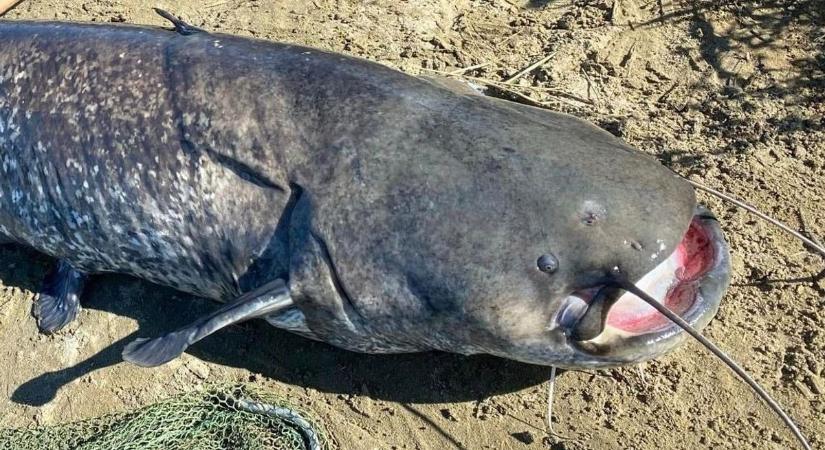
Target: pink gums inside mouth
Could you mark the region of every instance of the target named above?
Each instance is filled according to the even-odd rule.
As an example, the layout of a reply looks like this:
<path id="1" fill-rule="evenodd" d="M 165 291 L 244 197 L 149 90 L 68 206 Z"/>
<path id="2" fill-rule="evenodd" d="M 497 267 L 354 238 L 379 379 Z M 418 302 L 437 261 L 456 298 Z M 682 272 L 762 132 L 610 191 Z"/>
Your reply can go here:
<path id="1" fill-rule="evenodd" d="M 716 253 L 710 232 L 703 224 L 701 219 L 695 217 L 684 237 L 670 257 L 636 283 L 638 287 L 651 295 L 683 318 L 700 300 L 700 284 L 703 278 L 714 266 Z M 626 292 L 610 309 L 607 319 L 607 325 L 630 333 L 639 334 L 659 331 L 672 325 L 670 321 L 649 305 L 634 295 Z"/>

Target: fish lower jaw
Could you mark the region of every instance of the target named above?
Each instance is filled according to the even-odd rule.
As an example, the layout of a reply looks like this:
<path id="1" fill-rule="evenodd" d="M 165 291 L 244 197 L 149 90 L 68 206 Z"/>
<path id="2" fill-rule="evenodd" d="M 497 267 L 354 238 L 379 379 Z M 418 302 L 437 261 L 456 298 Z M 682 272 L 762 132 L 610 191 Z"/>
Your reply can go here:
<path id="1" fill-rule="evenodd" d="M 706 326 L 716 313 L 730 277 L 730 264 L 728 248 L 717 222 L 709 213 L 697 213 L 683 239 L 672 254 L 655 268 L 635 283 L 637 287 L 674 312 L 699 331 Z M 672 349 L 687 336 L 682 329 L 662 315 L 653 307 L 632 293 L 624 292 L 609 309 L 602 332 L 590 340 L 575 343 L 576 347 L 597 359 L 594 366 L 606 362 L 610 365 L 619 365 L 651 359 Z M 557 320 L 559 326 L 572 329 L 588 308 L 588 302 L 597 294 L 589 290 L 567 298 Z"/>

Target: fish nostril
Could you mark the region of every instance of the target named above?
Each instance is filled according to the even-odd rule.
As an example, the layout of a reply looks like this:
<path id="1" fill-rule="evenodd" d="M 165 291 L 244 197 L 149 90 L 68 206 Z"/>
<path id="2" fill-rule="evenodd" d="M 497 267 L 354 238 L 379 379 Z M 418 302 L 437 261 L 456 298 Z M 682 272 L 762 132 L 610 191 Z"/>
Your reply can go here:
<path id="1" fill-rule="evenodd" d="M 558 269 L 559 265 L 558 259 L 552 254 L 545 254 L 540 256 L 537 260 L 537 268 L 542 272 L 550 274 L 554 272 Z"/>
<path id="2" fill-rule="evenodd" d="M 583 224 L 587 226 L 593 226 L 604 220 L 607 216 L 607 209 L 602 205 L 597 202 L 588 200 L 584 202 L 580 215 L 580 219 Z"/>

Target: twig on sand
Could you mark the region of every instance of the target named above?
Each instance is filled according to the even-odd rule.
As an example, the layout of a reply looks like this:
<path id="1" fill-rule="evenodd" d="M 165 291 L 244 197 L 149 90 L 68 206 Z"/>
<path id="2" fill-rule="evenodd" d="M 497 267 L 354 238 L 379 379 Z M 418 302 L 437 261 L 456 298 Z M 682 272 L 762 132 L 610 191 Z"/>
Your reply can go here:
<path id="1" fill-rule="evenodd" d="M 657 98 L 656 103 L 661 103 L 668 98 L 670 94 L 674 91 L 678 84 L 674 81 L 669 88 L 661 95 Z"/>
<path id="2" fill-rule="evenodd" d="M 573 94 L 555 89 L 529 86 L 522 86 L 507 84 L 506 82 L 471 76 L 460 74 L 457 75 L 452 72 L 432 69 L 422 69 L 430 72 L 437 73 L 442 75 L 459 77 L 486 85 L 515 96 L 535 106 L 551 107 L 548 103 L 532 98 L 520 91 L 524 90 L 529 91 L 546 93 L 573 106 L 582 107 L 577 103 L 586 104 L 592 104 L 592 101 L 578 97 Z"/>
<path id="3" fill-rule="evenodd" d="M 598 90 L 595 84 L 591 80 L 585 68 L 581 67 L 580 71 L 583 75 L 587 83 L 588 89 L 588 100 L 591 96 L 591 91 L 594 95 L 593 96 L 598 100 L 600 96 L 599 95 Z"/>
<path id="4" fill-rule="evenodd" d="M 611 8 L 610 16 L 610 20 L 613 25 L 617 25 L 616 20 L 617 12 L 621 9 L 619 5 L 620 1 L 619 0 L 615 0 Z"/>
<path id="5" fill-rule="evenodd" d="M 484 67 L 489 66 L 492 62 L 486 62 L 477 64 L 462 68 L 449 72 L 449 75 L 454 76 L 459 76 L 464 74 L 467 72 Z"/>
<path id="6" fill-rule="evenodd" d="M 540 67 L 549 61 L 555 54 L 555 52 L 549 54 L 517 73 L 503 82 L 506 84 L 511 84 L 527 74 Z"/>
<path id="7" fill-rule="evenodd" d="M 233 4 L 233 8 L 237 8 L 255 0 L 243 0 L 238 2 L 237 0 L 225 0 L 203 6 L 206 9 L 211 9 L 233 3 L 238 3 L 234 5 Z"/>
<path id="8" fill-rule="evenodd" d="M 4 15 L 4 14 L 15 6 L 21 0 L 0 0 L 0 16 Z"/>

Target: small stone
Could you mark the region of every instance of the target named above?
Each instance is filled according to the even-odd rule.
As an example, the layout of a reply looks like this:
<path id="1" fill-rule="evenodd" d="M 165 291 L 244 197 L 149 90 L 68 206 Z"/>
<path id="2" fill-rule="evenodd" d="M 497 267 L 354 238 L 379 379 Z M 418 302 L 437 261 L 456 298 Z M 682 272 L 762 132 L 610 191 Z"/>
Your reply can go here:
<path id="1" fill-rule="evenodd" d="M 821 395 L 825 394 L 825 382 L 821 377 L 814 375 L 806 377 L 806 383 L 810 387 L 811 391 L 817 395 Z"/>
<path id="2" fill-rule="evenodd" d="M 521 432 L 513 433 L 512 432 L 511 436 L 520 442 L 525 443 L 523 444 L 529 445 L 533 443 L 535 439 L 532 434 L 528 431 Z"/>
<path id="3" fill-rule="evenodd" d="M 439 411 L 444 418 L 454 422 L 455 422 L 459 421 L 452 414 L 450 410 L 446 408 L 444 408 Z"/>
<path id="4" fill-rule="evenodd" d="M 190 359 L 186 364 L 186 368 L 190 371 L 197 377 L 204 380 L 209 377 L 210 371 L 209 367 L 204 363 L 200 361 L 195 359 Z"/>

